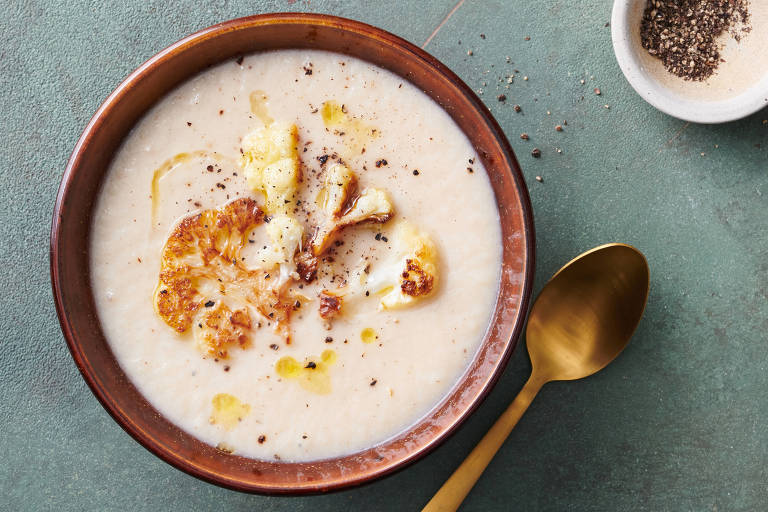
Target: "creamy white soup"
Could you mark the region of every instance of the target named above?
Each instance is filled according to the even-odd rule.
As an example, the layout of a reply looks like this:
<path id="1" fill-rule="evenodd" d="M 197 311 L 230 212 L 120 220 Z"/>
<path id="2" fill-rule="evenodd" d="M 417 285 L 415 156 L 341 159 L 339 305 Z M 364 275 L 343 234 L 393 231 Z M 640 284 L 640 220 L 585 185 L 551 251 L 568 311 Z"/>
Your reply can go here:
<path id="1" fill-rule="evenodd" d="M 219 449 L 252 458 L 306 461 L 348 454 L 377 445 L 417 422 L 446 395 L 466 369 L 487 330 L 499 285 L 501 246 L 497 208 L 488 177 L 467 137 L 436 103 L 404 79 L 359 59 L 320 51 L 286 50 L 244 56 L 221 64 L 183 83 L 154 106 L 131 131 L 111 164 L 97 202 L 91 234 L 91 275 L 96 303 L 106 337 L 122 368 L 148 401 L 178 427 Z"/>

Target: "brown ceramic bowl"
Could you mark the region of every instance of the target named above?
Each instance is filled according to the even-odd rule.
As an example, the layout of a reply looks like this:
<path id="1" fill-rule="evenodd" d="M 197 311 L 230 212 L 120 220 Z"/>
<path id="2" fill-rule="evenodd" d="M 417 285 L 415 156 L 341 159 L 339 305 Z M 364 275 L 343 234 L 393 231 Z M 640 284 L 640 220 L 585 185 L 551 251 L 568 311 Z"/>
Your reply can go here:
<path id="1" fill-rule="evenodd" d="M 90 121 L 74 149 L 58 193 L 51 233 L 51 280 L 60 323 L 74 360 L 96 397 L 117 422 L 142 445 L 168 463 L 203 480 L 241 491 L 277 494 L 311 493 L 338 489 L 362 483 L 394 472 L 428 453 L 456 429 L 480 403 L 499 376 L 521 332 L 530 297 L 534 264 L 534 236 L 531 206 L 520 168 L 504 135 L 484 105 L 460 79 L 436 59 L 410 43 L 380 29 L 354 21 L 324 15 L 274 14 L 232 20 L 204 29 L 170 46 L 139 67 L 109 96 Z M 495 192 L 503 234 L 503 272 L 492 322 L 470 366 L 460 380 L 423 419 L 403 433 L 373 448 L 347 456 L 306 463 L 256 460 L 223 453 L 191 436 L 161 416 L 142 396 L 120 368 L 105 339 L 94 304 L 89 273 L 89 234 L 94 203 L 109 163 L 124 137 L 149 107 L 178 84 L 211 65 L 246 53 L 281 48 L 316 48 L 354 56 L 388 69 L 413 83 L 438 102 L 469 137 L 488 172 Z"/>

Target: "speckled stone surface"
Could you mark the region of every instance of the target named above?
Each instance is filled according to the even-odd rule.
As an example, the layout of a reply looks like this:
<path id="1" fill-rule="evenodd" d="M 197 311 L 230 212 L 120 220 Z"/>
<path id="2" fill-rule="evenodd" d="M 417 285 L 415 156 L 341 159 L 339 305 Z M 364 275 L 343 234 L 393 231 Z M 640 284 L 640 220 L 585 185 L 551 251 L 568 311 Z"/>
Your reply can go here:
<path id="1" fill-rule="evenodd" d="M 651 293 L 645 317 L 630 346 L 607 370 L 584 381 L 546 385 L 466 501 L 462 510 L 737 510 L 765 510 L 768 505 L 768 228 L 768 111 L 724 126 L 693 126 L 657 112 L 634 93 L 621 74 L 610 47 L 609 0 L 550 0 L 541 2 L 465 0 L 445 22 L 456 0 L 414 2 L 324 1 L 102 2 L 40 0 L 5 2 L 0 13 L 0 139 L 0 287 L 4 291 L 0 319 L 0 510 L 129 510 L 133 511 L 262 510 L 418 510 L 457 466 L 523 384 L 531 367 L 522 343 L 491 396 L 455 436 L 427 458 L 392 477 L 365 487 L 326 496 L 278 498 L 243 495 L 195 480 L 150 455 L 115 424 L 90 393 L 71 360 L 57 325 L 48 278 L 48 234 L 55 193 L 69 153 L 92 113 L 122 78 L 154 53 L 188 33 L 225 19 L 267 11 L 300 10 L 331 13 L 376 24 L 420 45 L 440 26 L 426 48 L 477 89 L 509 136 L 529 184 L 537 228 L 537 290 L 560 265 L 583 250 L 607 241 L 631 242 L 645 252 L 652 270 Z M 529 156 L 535 146 L 543 151 L 540 160 Z"/>

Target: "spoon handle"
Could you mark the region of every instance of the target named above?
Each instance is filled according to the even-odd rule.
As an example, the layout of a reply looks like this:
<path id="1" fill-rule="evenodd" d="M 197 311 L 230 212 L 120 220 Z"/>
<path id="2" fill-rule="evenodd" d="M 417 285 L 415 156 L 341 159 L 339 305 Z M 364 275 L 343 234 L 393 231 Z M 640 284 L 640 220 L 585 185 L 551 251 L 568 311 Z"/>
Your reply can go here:
<path id="1" fill-rule="evenodd" d="M 456 511 L 512 430 L 529 406 L 533 399 L 546 381 L 532 374 L 520 392 L 479 443 L 427 504 L 421 512 L 451 512 Z"/>

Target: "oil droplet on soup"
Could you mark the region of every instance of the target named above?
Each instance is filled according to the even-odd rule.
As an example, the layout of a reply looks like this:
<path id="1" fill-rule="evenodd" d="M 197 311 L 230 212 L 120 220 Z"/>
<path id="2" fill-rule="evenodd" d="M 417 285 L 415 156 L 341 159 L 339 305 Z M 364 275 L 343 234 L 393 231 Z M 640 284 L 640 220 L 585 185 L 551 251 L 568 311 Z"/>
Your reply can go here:
<path id="1" fill-rule="evenodd" d="M 346 111 L 346 107 L 333 100 L 330 100 L 323 103 L 321 110 L 321 116 L 326 127 L 330 128 L 334 128 L 334 133 L 342 138 L 345 148 L 346 157 L 349 158 L 360 154 L 369 140 L 378 136 L 378 130 L 351 115 Z"/>
<path id="2" fill-rule="evenodd" d="M 329 126 L 340 125 L 348 122 L 348 118 L 342 106 L 340 106 L 334 99 L 323 103 L 321 111 L 322 118 L 324 123 Z"/>
<path id="3" fill-rule="evenodd" d="M 275 366 L 275 370 L 280 377 L 291 379 L 299 377 L 301 375 L 302 367 L 293 357 L 285 356 L 278 360 Z"/>
<path id="4" fill-rule="evenodd" d="M 281 377 L 287 379 L 295 379 L 303 389 L 318 394 L 329 394 L 332 390 L 331 381 L 329 372 L 330 368 L 337 360 L 337 355 L 335 351 L 331 350 L 324 350 L 319 358 L 315 357 L 307 357 L 302 365 L 296 359 L 290 356 L 285 356 L 279 359 L 275 365 L 275 371 Z"/>
<path id="5" fill-rule="evenodd" d="M 224 393 L 219 393 L 213 397 L 212 401 L 213 411 L 210 417 L 210 423 L 220 425 L 227 430 L 231 430 L 250 413 L 250 405 L 243 403 L 236 397 L 230 394 Z"/>
<path id="6" fill-rule="evenodd" d="M 367 327 L 369 328 L 364 328 L 361 332 L 361 338 L 362 342 L 367 344 L 372 343 L 378 339 L 378 336 L 373 328 Z"/>
<path id="7" fill-rule="evenodd" d="M 251 111 L 266 126 L 270 125 L 275 121 L 269 114 L 268 106 L 267 104 L 268 98 L 265 92 L 261 90 L 255 90 L 249 96 Z"/>

